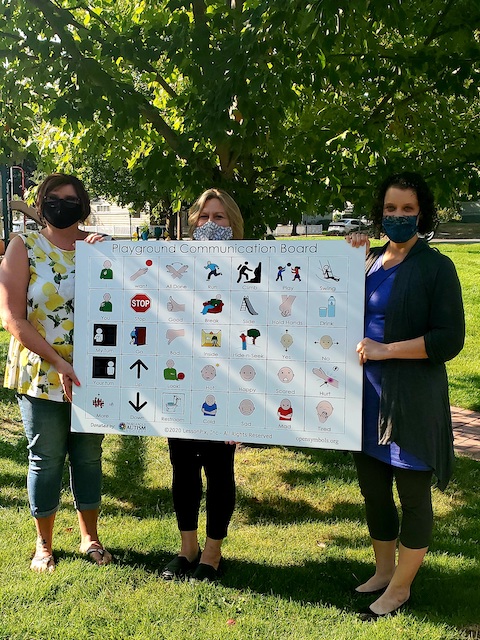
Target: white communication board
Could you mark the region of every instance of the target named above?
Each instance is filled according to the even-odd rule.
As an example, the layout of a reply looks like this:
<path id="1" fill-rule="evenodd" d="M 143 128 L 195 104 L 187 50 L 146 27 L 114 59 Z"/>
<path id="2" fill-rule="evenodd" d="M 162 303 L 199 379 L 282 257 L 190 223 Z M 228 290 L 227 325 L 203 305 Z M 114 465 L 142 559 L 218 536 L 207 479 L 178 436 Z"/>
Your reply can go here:
<path id="1" fill-rule="evenodd" d="M 72 427 L 74 431 L 238 441 L 336 449 L 360 450 L 361 442 L 362 370 L 354 347 L 363 337 L 365 251 L 352 248 L 345 240 L 326 241 L 134 242 L 106 241 L 92 245 L 80 241 L 76 246 L 76 270 L 74 367 L 82 386 L 74 389 Z"/>

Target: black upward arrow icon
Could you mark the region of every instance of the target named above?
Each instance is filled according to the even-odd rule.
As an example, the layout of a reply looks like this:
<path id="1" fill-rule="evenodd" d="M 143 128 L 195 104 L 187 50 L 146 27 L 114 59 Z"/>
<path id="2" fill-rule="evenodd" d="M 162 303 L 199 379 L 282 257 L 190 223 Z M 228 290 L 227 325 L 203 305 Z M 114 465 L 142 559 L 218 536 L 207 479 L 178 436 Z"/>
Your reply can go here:
<path id="1" fill-rule="evenodd" d="M 136 397 L 136 401 L 135 405 L 132 401 L 129 401 L 129 403 L 135 411 L 139 412 L 147 403 L 147 401 L 146 401 L 141 404 L 140 403 L 139 392 L 137 392 Z"/>
<path id="2" fill-rule="evenodd" d="M 146 370 L 148 370 L 148 368 L 139 358 L 137 361 L 133 363 L 130 367 L 130 369 L 134 369 L 132 368 L 137 367 L 137 379 L 139 379 L 141 374 L 140 367 L 142 367 Z"/>

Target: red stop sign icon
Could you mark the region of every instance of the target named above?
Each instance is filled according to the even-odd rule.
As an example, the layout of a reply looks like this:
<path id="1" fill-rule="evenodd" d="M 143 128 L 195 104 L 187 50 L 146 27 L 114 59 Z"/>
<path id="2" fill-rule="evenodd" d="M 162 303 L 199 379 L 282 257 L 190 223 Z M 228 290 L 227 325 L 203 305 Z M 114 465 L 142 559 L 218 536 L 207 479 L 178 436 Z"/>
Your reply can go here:
<path id="1" fill-rule="evenodd" d="M 131 307 L 135 312 L 140 313 L 146 312 L 150 308 L 151 302 L 150 298 L 146 294 L 140 293 L 131 298 Z"/>

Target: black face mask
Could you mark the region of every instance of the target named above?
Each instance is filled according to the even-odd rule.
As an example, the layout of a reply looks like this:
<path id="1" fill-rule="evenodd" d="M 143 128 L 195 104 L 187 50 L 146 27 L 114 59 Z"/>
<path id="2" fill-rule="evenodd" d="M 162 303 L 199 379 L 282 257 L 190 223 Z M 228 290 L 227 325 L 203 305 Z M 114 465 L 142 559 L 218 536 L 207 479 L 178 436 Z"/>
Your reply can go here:
<path id="1" fill-rule="evenodd" d="M 45 198 L 42 207 L 42 215 L 45 220 L 54 227 L 60 229 L 64 229 L 69 227 L 78 222 L 82 217 L 83 213 L 81 203 L 76 200 L 66 200 L 51 196 Z"/>

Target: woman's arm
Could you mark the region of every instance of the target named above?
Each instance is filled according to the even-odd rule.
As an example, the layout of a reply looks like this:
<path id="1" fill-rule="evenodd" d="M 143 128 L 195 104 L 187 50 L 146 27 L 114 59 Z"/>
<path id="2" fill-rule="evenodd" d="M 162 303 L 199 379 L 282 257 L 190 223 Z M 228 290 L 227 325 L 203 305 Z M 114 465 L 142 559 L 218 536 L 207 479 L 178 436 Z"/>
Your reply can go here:
<path id="1" fill-rule="evenodd" d="M 428 357 L 425 346 L 425 338 L 422 336 L 413 339 L 385 344 L 373 340 L 369 338 L 365 338 L 358 343 L 356 350 L 359 355 L 360 365 L 369 360 L 404 359 L 427 359 Z"/>
<path id="2" fill-rule="evenodd" d="M 72 382 L 78 386 L 80 384 L 71 365 L 58 354 L 27 319 L 27 293 L 30 276 L 30 272 L 27 251 L 21 238 L 14 238 L 9 244 L 0 268 L 0 315 L 4 328 L 28 349 L 53 365 L 58 373 L 67 398 L 71 401 L 71 394 Z"/>

